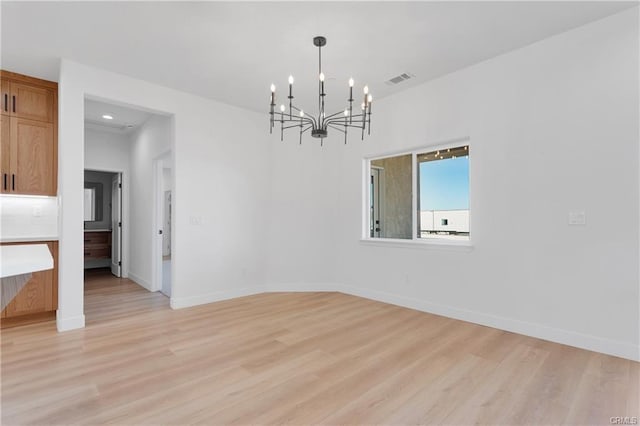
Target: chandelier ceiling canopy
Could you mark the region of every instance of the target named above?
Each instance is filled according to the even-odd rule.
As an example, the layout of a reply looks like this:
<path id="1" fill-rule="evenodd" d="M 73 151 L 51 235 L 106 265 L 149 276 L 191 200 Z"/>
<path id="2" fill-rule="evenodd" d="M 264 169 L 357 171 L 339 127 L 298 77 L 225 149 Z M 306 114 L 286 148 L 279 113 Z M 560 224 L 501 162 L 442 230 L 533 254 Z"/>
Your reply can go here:
<path id="1" fill-rule="evenodd" d="M 320 139 L 321 145 L 328 134 L 330 128 L 343 133 L 345 145 L 347 142 L 348 128 L 356 128 L 360 130 L 362 140 L 366 131 L 370 135 L 371 111 L 373 97 L 369 92 L 368 85 L 363 87 L 363 100 L 356 114 L 353 113 L 353 93 L 354 81 L 351 77 L 348 82 L 348 96 L 345 110 L 326 115 L 325 110 L 325 76 L 322 70 L 322 47 L 326 45 L 326 38 L 322 36 L 315 36 L 312 43 L 318 48 L 318 60 L 319 64 L 318 75 L 318 112 L 317 116 L 305 113 L 303 109 L 294 105 L 293 86 L 294 78 L 291 74 L 288 79 L 288 109 L 283 102 L 276 112 L 276 88 L 274 84 L 271 85 L 270 117 L 270 132 L 272 133 L 277 121 L 280 123 L 281 141 L 284 137 L 284 130 L 298 128 L 300 144 L 302 141 L 302 135 L 310 130 L 312 137 Z"/>

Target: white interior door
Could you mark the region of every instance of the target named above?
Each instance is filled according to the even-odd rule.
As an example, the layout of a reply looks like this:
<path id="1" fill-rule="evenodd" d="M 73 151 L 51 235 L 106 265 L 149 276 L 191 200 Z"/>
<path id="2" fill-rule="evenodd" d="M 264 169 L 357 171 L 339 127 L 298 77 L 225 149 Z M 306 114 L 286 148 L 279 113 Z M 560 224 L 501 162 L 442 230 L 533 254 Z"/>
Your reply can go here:
<path id="1" fill-rule="evenodd" d="M 171 252 L 171 191 L 164 191 L 164 199 L 163 232 L 163 257 L 170 256 Z"/>
<path id="2" fill-rule="evenodd" d="M 121 276 L 122 228 L 122 178 L 120 172 L 113 177 L 112 182 L 112 241 L 111 270 L 112 274 L 120 278 Z"/>

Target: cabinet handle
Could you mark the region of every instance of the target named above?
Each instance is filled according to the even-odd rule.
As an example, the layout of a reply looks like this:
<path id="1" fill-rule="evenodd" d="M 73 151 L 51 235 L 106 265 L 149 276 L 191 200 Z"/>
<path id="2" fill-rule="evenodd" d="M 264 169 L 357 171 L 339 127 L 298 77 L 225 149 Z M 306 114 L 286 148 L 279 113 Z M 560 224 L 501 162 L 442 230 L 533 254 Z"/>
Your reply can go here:
<path id="1" fill-rule="evenodd" d="M 12 191 L 15 191 L 15 174 L 12 174 Z"/>
<path id="2" fill-rule="evenodd" d="M 12 109 L 15 114 L 16 110 L 16 96 L 14 96 L 16 95 L 12 96 Z"/>
<path id="3" fill-rule="evenodd" d="M 5 112 L 8 112 L 8 95 L 6 92 L 4 95 L 4 108 Z"/>
<path id="4" fill-rule="evenodd" d="M 7 173 L 4 173 L 3 176 L 3 186 L 4 190 L 7 190 L 7 180 L 8 176 Z"/>

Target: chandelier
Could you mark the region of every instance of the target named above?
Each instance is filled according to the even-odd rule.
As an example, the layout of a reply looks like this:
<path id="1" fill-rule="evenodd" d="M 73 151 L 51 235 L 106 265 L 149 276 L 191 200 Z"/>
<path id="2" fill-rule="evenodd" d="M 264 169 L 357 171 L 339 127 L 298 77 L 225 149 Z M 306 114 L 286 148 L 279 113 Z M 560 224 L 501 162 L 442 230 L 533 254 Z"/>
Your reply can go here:
<path id="1" fill-rule="evenodd" d="M 311 137 L 319 138 L 322 146 L 324 140 L 328 135 L 328 129 L 330 128 L 344 133 L 344 142 L 347 143 L 348 128 L 356 128 L 360 130 L 362 141 L 366 130 L 370 134 L 372 96 L 369 92 L 368 86 L 364 86 L 363 90 L 364 96 L 359 113 L 353 115 L 353 91 L 354 81 L 351 77 L 348 82 L 349 90 L 348 107 L 344 110 L 329 115 L 325 114 L 325 98 L 326 94 L 324 88 L 325 75 L 322 71 L 321 52 L 322 47 L 326 45 L 326 38 L 322 36 L 313 37 L 313 44 L 318 47 L 319 61 L 318 104 L 318 113 L 317 117 L 305 114 L 303 110 L 294 105 L 293 87 L 294 79 L 290 74 L 288 81 L 288 113 L 285 104 L 281 104 L 279 113 L 275 111 L 276 88 L 274 84 L 271 85 L 270 120 L 270 134 L 276 126 L 276 122 L 280 121 L 281 141 L 284 137 L 284 130 L 295 128 L 299 129 L 300 145 L 302 141 L 302 135 L 311 129 Z"/>

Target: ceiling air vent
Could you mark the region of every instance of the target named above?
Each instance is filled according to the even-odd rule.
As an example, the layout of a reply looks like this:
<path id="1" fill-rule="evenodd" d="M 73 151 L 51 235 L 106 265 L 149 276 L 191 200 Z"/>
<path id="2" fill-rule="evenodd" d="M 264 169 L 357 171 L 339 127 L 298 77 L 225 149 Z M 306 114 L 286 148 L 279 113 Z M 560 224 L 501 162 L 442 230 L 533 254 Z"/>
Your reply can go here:
<path id="1" fill-rule="evenodd" d="M 403 73 L 399 75 L 390 79 L 385 83 L 388 85 L 395 85 L 412 78 L 415 76 L 409 73 Z"/>

